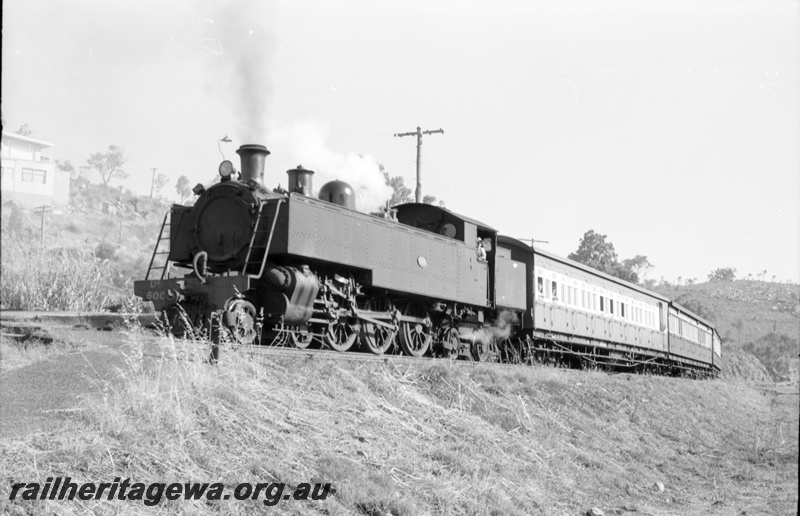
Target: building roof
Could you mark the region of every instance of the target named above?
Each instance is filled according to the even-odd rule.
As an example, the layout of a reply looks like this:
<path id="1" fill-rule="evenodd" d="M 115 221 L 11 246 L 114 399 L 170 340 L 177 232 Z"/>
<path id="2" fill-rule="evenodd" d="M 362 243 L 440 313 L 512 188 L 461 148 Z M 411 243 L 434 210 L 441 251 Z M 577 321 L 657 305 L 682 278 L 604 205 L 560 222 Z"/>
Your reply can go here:
<path id="1" fill-rule="evenodd" d="M 2 131 L 2 137 L 12 139 L 29 143 L 39 146 L 43 148 L 54 147 L 54 144 L 49 142 L 14 133 L 9 133 L 5 131 Z"/>

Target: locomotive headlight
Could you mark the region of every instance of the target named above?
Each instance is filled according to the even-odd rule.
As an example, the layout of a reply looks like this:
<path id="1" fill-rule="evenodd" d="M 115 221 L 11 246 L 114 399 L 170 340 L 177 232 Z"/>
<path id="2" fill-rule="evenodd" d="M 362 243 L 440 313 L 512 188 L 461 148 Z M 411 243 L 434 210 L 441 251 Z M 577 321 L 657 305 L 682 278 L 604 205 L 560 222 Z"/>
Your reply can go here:
<path id="1" fill-rule="evenodd" d="M 234 169 L 233 164 L 228 160 L 224 160 L 219 166 L 219 172 L 222 179 L 224 181 L 230 180 L 232 173 L 233 175 Z"/>

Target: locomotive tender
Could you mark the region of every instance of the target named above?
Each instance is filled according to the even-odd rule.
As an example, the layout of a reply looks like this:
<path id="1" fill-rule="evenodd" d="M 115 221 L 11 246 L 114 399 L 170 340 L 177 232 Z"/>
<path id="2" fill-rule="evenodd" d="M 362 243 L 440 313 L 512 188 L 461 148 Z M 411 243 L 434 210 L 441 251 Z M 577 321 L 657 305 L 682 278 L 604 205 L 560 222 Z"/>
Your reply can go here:
<path id="1" fill-rule="evenodd" d="M 288 189 L 267 190 L 262 180 L 268 150 L 262 145 L 242 145 L 237 151 L 242 161 L 238 179 L 232 163 L 224 160 L 218 169 L 222 180 L 206 189 L 200 184 L 194 190 L 198 197 L 193 206 L 174 205 L 165 217 L 145 280 L 134 282 L 135 295 L 153 303 L 177 333 L 187 325 L 208 327 L 215 343 L 221 328 L 227 328 L 237 341 L 292 345 L 303 349 L 315 344 L 341 351 L 359 348 L 379 355 L 400 349 L 405 355 L 531 362 L 548 361 L 578 365 L 604 365 L 674 373 L 717 374 L 721 363 L 720 338 L 711 324 L 663 296 L 502 235 L 486 224 L 437 206 L 413 203 L 396 206 L 388 219 L 355 211 L 354 189 L 339 180 L 323 185 L 318 199 L 313 197 L 313 172 L 299 167 L 288 171 Z"/>

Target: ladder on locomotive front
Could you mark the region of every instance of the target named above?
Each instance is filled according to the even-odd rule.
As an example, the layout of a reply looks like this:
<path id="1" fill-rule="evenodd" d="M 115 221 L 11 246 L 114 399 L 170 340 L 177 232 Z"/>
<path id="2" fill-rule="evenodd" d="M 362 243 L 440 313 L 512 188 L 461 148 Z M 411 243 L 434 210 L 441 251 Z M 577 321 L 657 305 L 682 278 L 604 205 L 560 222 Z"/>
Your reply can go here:
<path id="1" fill-rule="evenodd" d="M 281 205 L 285 199 L 279 199 L 274 203 L 262 202 L 259 206 L 255 224 L 248 248 L 247 254 L 241 272 L 242 275 L 248 275 L 254 279 L 259 279 L 262 275 L 268 258 L 268 254 Z M 269 229 L 261 229 L 261 224 L 263 220 L 269 218 L 269 210 L 264 211 L 265 206 L 274 206 L 271 225 Z M 258 251 L 263 249 L 263 253 L 259 257 L 259 252 L 253 253 L 254 250 Z M 254 274 L 256 267 L 258 272 Z M 266 234 L 266 243 L 264 241 Z"/>
<path id="2" fill-rule="evenodd" d="M 171 226 L 170 219 L 171 211 L 165 214 L 159 234 L 158 239 L 151 258 L 145 280 L 150 280 L 151 272 L 160 270 L 161 272 L 159 279 L 165 279 L 171 264 L 169 258 L 170 246 L 169 248 Z M 159 260 L 163 257 L 163 265 Z M 160 257 L 158 262 L 156 262 L 156 257 Z M 166 236 L 163 235 L 166 227 Z M 167 250 L 161 250 L 162 246 Z M 154 262 L 157 265 L 154 267 Z"/>

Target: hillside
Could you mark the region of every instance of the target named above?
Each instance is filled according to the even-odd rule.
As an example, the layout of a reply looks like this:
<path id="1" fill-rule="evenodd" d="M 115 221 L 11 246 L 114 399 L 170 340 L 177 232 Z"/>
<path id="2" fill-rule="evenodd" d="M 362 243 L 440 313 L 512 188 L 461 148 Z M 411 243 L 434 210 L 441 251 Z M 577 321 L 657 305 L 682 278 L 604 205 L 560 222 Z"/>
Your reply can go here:
<path id="1" fill-rule="evenodd" d="M 1 304 L 3 309 L 55 310 L 71 310 L 132 309 L 142 305 L 132 296 L 132 281 L 144 278 L 164 215 L 169 208 L 169 203 L 151 200 L 97 185 L 85 185 L 71 199 L 71 204 L 45 216 L 43 236 L 41 215 L 10 202 L 3 204 L 1 220 L 3 279 Z M 90 290 L 92 299 L 69 300 L 85 296 L 85 290 Z"/>
<path id="2" fill-rule="evenodd" d="M 797 504 L 798 412 L 796 389 L 783 394 L 736 381 L 713 381 L 564 370 L 545 367 L 455 366 L 447 361 L 414 365 L 297 360 L 292 358 L 260 359 L 227 351 L 216 369 L 202 363 L 180 342 L 156 339 L 134 331 L 128 338 L 129 348 L 120 379 L 97 384 L 97 393 L 74 410 L 59 411 L 57 430 L 0 441 L 0 478 L 31 481 L 66 474 L 78 481 L 109 481 L 117 476 L 136 482 L 223 482 L 229 492 L 240 482 L 282 482 L 289 493 L 303 482 L 332 483 L 331 496 L 325 501 L 282 501 L 271 509 L 277 514 L 442 515 L 576 515 L 596 506 L 607 514 L 637 513 L 655 515 L 790 514 Z M 97 514 L 257 514 L 265 508 L 262 500 L 233 501 L 163 501 L 153 508 L 134 501 L 92 501 L 91 511 Z M 0 482 L 0 513 L 72 513 L 87 508 L 75 502 L 8 501 L 9 482 Z M 24 374 L 24 368 L 4 374 Z"/>
<path id="3" fill-rule="evenodd" d="M 656 286 L 656 291 L 692 310 L 714 323 L 723 341 L 723 356 L 729 367 L 728 373 L 758 380 L 764 380 L 766 375 L 773 380 L 798 382 L 800 374 L 800 285 L 749 280 L 738 280 L 727 282 L 712 282 L 681 286 L 671 285 Z M 752 357 L 758 358 L 758 363 L 754 362 Z"/>

